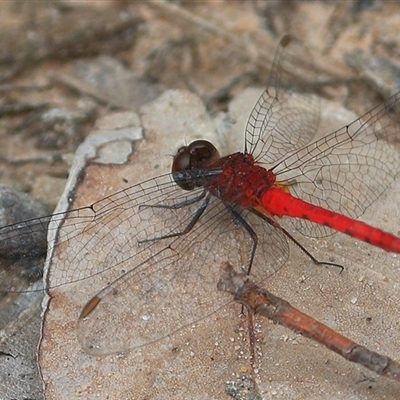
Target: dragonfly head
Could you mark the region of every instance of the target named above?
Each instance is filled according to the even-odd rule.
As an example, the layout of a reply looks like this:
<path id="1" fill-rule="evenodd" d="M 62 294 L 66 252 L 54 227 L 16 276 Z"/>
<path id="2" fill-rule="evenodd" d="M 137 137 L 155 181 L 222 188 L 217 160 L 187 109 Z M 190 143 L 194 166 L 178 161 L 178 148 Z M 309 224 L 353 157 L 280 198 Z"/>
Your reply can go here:
<path id="1" fill-rule="evenodd" d="M 183 146 L 178 149 L 177 153 L 174 157 L 172 167 L 172 173 L 175 174 L 186 171 L 195 170 L 199 169 L 204 170 L 214 162 L 220 158 L 220 156 L 213 144 L 205 140 L 195 140 L 187 146 Z M 176 183 L 184 190 L 193 190 L 194 188 L 199 186 L 196 179 L 190 179 L 188 176 L 188 179 L 175 179 Z"/>

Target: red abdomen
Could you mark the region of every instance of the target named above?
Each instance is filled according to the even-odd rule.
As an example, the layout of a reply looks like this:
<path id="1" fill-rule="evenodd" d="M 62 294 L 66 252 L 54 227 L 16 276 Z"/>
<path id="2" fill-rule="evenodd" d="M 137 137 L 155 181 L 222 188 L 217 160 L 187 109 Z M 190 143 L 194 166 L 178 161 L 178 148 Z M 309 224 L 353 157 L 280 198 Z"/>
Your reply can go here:
<path id="1" fill-rule="evenodd" d="M 266 214 L 266 215 L 279 217 L 286 216 L 305 219 L 331 228 L 391 252 L 400 253 L 400 238 L 364 223 L 334 212 L 316 206 L 294 197 L 290 194 L 278 188 L 272 188 L 265 191 L 262 195 L 260 201 L 260 206 L 257 210 Z"/>

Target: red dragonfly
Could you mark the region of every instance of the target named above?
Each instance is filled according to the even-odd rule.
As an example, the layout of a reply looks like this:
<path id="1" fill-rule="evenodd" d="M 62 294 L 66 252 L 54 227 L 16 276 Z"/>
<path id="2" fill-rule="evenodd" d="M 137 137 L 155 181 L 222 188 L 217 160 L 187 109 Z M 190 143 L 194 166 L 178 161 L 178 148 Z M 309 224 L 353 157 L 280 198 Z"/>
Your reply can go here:
<path id="1" fill-rule="evenodd" d="M 259 99 L 250 115 L 246 128 L 244 153 L 237 153 L 221 158 L 214 146 L 205 140 L 196 141 L 180 149 L 174 159 L 171 173 L 139 183 L 85 207 L 52 216 L 54 223 L 59 223 L 58 243 L 52 250 L 56 250 L 56 258 L 63 258 L 61 242 L 74 249 L 64 269 L 49 285 L 55 287 L 89 278 L 100 279 L 104 288 L 88 301 L 79 318 L 78 336 L 84 349 L 91 354 L 108 354 L 124 351 L 156 341 L 224 307 L 216 287 L 219 275 L 216 261 L 226 261 L 243 266 L 256 282 L 261 282 L 280 268 L 289 256 L 289 241 L 301 245 L 275 218 L 288 216 L 298 231 L 309 237 L 322 237 L 333 233 L 332 228 L 389 251 L 400 253 L 400 238 L 353 219 L 361 215 L 390 185 L 400 170 L 400 162 L 397 120 L 391 113 L 400 111 L 400 92 L 350 124 L 310 143 L 319 123 L 319 102 L 316 96 L 301 96 L 283 88 L 282 77 L 287 48 L 293 46 L 293 39 L 286 35 L 281 41 L 274 62 L 268 87 Z M 2 228 L 0 232 L 0 241 L 14 241 L 25 244 L 29 233 L 41 231 L 47 226 L 49 216 Z M 4 274 L 1 278 L 3 291 L 20 291 L 19 281 Z M 120 319 L 132 319 L 134 328 L 129 332 L 119 329 Z M 200 258 L 205 260 L 202 269 L 193 269 L 193 261 Z M 302 247 L 313 262 L 319 262 Z M 79 267 L 85 260 L 85 270 Z"/>

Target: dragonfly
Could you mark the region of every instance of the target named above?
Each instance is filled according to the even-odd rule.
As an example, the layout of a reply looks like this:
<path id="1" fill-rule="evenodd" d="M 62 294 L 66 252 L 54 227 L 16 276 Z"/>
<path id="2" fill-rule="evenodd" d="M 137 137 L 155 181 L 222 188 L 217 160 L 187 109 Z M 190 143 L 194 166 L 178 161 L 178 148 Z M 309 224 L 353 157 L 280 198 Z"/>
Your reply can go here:
<path id="1" fill-rule="evenodd" d="M 65 261 L 47 286 L 53 288 L 90 279 L 98 281 L 102 289 L 90 297 L 81 312 L 78 322 L 78 338 L 84 350 L 93 355 L 113 354 L 128 351 L 160 340 L 226 306 L 216 288 L 219 277 L 217 262 L 223 260 L 243 267 L 256 283 L 263 282 L 285 264 L 289 256 L 289 242 L 298 245 L 315 263 L 320 263 L 280 222 L 287 219 L 298 233 L 310 237 L 325 237 L 339 231 L 391 252 L 400 253 L 400 238 L 356 220 L 388 189 L 400 170 L 398 116 L 400 109 L 400 92 L 355 121 L 321 138 L 313 140 L 319 121 L 320 110 L 317 96 L 307 94 L 302 96 L 284 85 L 285 64 L 297 42 L 290 36 L 285 36 L 281 41 L 274 59 L 268 86 L 252 110 L 245 129 L 245 151 L 222 157 L 209 141 L 198 140 L 180 148 L 174 158 L 171 172 L 139 183 L 97 201 L 85 207 L 0 228 L 0 243 L 15 243 L 15 248 L 24 247 L 25 251 L 21 258 L 25 261 L 38 252 L 34 236 L 46 229 L 57 233 L 57 243 L 49 249 L 57 269 L 57 261 Z M 2 290 L 11 292 L 23 290 L 19 279 L 6 272 L 1 275 Z M 120 329 L 119 321 L 130 319 L 134 328 L 129 332 Z M 66 245 L 72 250 L 67 257 L 62 250 Z M 195 267 L 198 259 L 204 259 L 201 268 Z M 33 244 L 25 245 L 33 234 Z"/>

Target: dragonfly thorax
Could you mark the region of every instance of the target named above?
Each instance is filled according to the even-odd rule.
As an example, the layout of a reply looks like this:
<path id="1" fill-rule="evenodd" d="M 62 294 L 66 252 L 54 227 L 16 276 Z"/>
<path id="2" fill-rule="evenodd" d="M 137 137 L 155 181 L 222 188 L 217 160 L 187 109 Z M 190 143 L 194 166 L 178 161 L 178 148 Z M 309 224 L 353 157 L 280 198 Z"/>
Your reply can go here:
<path id="1" fill-rule="evenodd" d="M 245 207 L 253 207 L 259 205 L 261 196 L 265 191 L 269 189 L 274 185 L 276 178 L 274 173 L 256 164 L 252 155 L 239 152 L 222 158 L 218 160 L 209 167 L 215 170 L 221 170 L 220 174 L 204 179 L 204 185 L 213 195 L 231 203 Z"/>

